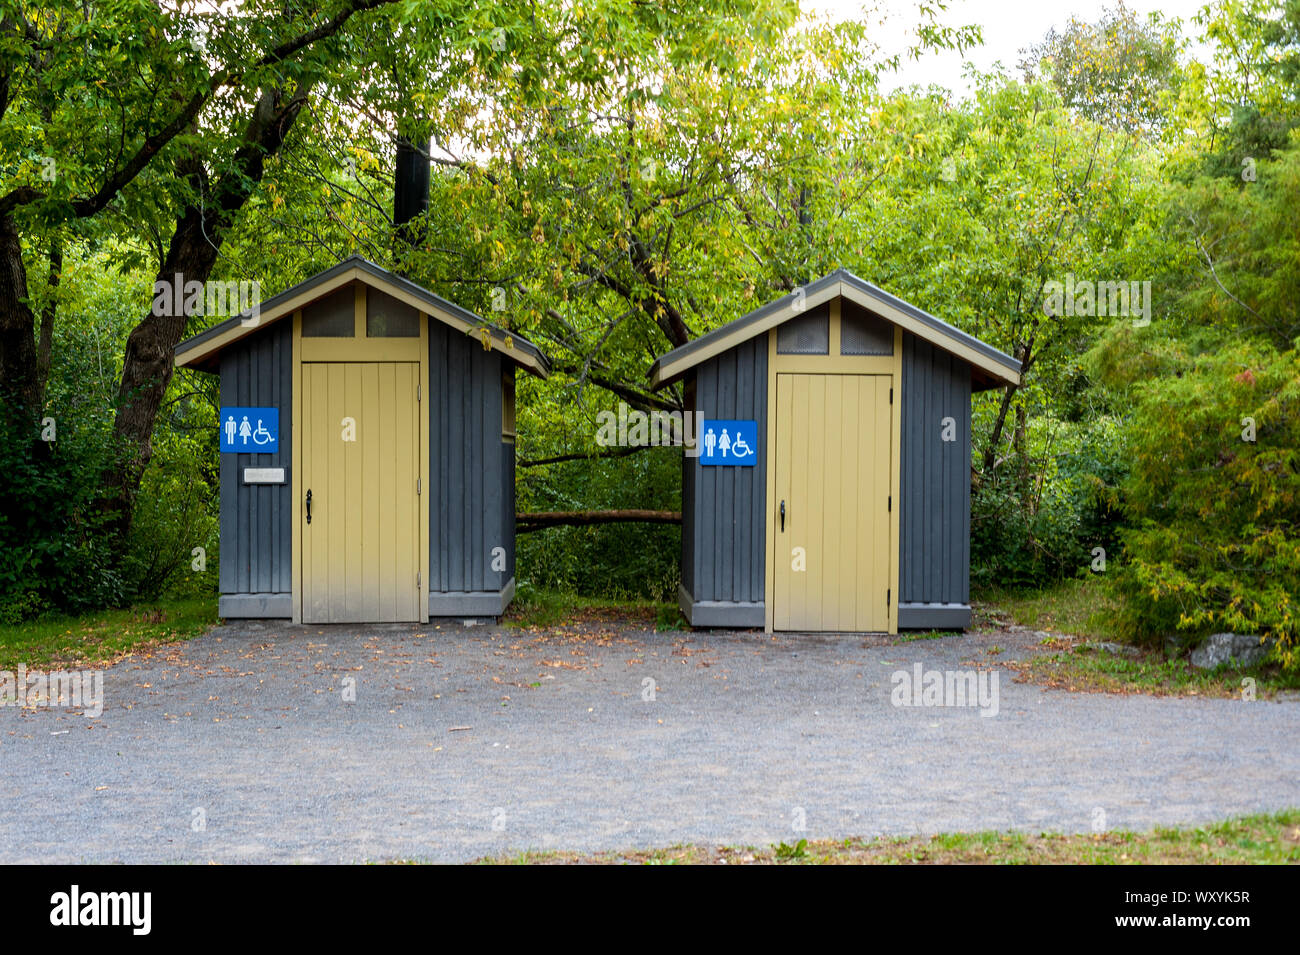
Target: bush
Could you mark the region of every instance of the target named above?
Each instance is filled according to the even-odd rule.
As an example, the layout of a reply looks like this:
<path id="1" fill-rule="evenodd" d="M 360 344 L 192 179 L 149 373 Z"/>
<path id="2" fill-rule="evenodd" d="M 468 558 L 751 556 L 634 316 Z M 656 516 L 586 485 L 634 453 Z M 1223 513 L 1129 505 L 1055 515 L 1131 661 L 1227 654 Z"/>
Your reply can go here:
<path id="1" fill-rule="evenodd" d="M 70 613 L 119 604 L 126 593 L 109 536 L 103 530 L 108 518 L 101 508 L 101 478 L 107 457 L 107 429 L 102 416 L 70 407 L 46 413 L 55 420 L 55 442 L 42 441 L 39 427 L 26 426 L 15 414 L 0 426 L 0 469 L 6 484 L 0 497 L 0 611 L 11 623 L 52 610 Z"/>
<path id="2" fill-rule="evenodd" d="M 1278 637 L 1274 657 L 1289 670 L 1299 669 L 1300 597 L 1300 357 L 1295 350 L 1279 353 L 1266 344 L 1240 343 L 1196 360 L 1182 375 L 1154 380 L 1141 388 L 1129 429 L 1129 475 L 1122 489 L 1132 526 L 1122 533 L 1125 560 L 1115 583 L 1125 600 L 1124 624 L 1134 636 L 1151 640 L 1175 630 L 1194 637 L 1218 630 Z"/>
<path id="3" fill-rule="evenodd" d="M 143 478 L 137 501 L 122 570 L 133 599 L 153 600 L 163 595 L 180 597 L 212 595 L 216 592 L 218 557 L 218 498 L 215 438 L 216 424 L 213 418 L 206 441 L 175 430 L 158 428 L 153 444 L 155 454 Z M 193 567 L 198 556 L 203 558 L 203 572 Z M 194 555 L 194 548 L 204 548 L 201 555 Z"/>
<path id="4" fill-rule="evenodd" d="M 1035 418 L 1026 438 L 1028 484 L 1021 483 L 1019 460 L 1006 461 L 994 479 L 977 488 L 972 497 L 971 582 L 978 589 L 1034 587 L 1089 573 L 1098 546 L 1108 555 L 1117 551 L 1119 514 L 1114 506 L 1114 489 L 1124 470 L 1119 449 L 1123 434 L 1116 420 L 1105 416 L 1084 422 L 1070 422 L 1048 417 Z"/>

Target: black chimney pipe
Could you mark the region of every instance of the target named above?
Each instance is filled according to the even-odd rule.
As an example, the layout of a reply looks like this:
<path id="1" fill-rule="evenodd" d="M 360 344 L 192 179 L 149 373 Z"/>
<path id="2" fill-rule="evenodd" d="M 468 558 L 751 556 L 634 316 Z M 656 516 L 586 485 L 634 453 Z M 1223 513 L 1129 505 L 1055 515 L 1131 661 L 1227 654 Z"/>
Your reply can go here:
<path id="1" fill-rule="evenodd" d="M 410 221 L 428 210 L 430 187 L 430 163 L 428 157 L 429 141 L 425 141 L 422 149 L 404 138 L 399 137 L 397 141 L 394 195 L 394 223 L 400 236 L 411 246 L 418 240 L 407 225 Z"/>

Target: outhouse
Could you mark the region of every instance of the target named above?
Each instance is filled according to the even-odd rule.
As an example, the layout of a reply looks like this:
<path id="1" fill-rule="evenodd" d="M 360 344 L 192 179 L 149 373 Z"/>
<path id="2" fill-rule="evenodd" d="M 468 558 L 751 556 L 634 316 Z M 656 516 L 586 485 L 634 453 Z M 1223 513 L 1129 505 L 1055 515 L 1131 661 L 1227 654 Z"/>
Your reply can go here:
<path id="1" fill-rule="evenodd" d="M 178 345 L 175 364 L 220 375 L 221 413 L 219 612 L 222 616 L 286 618 L 303 623 L 425 621 L 432 615 L 500 615 L 514 594 L 515 377 L 517 368 L 546 377 L 549 362 L 532 343 L 356 255 Z"/>
<path id="2" fill-rule="evenodd" d="M 680 605 L 691 625 L 787 631 L 897 632 L 901 628 L 963 629 L 969 622 L 971 395 L 976 391 L 1020 383 L 1017 360 L 844 270 L 838 270 L 660 357 L 649 371 L 654 389 L 684 381 L 686 408 L 695 412 L 695 446 L 683 455 Z"/>

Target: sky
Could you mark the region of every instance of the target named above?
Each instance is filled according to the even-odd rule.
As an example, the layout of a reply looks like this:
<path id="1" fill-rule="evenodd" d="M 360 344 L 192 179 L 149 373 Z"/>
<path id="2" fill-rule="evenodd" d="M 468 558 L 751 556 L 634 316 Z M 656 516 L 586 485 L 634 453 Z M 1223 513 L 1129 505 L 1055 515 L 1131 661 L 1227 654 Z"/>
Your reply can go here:
<path id="1" fill-rule="evenodd" d="M 1116 5 L 1102 0 L 951 0 L 940 21 L 950 25 L 978 24 L 983 28 L 984 46 L 963 53 L 945 52 L 927 55 L 918 61 L 905 62 L 900 72 L 884 79 L 885 90 L 934 83 L 962 94 L 970 91 L 962 76 L 963 60 L 970 60 L 983 71 L 999 61 L 1014 72 L 1022 49 L 1037 43 L 1053 27 L 1062 28 L 1072 16 L 1087 23 L 1099 19 L 1104 8 Z M 878 27 L 878 39 L 887 54 L 907 49 L 907 34 L 919 20 L 915 12 L 916 0 L 879 0 L 879 8 L 887 14 L 884 24 Z M 1157 9 L 1167 18 L 1177 17 L 1187 22 L 1207 0 L 1128 0 L 1124 5 L 1142 17 Z M 802 0 L 802 8 L 840 21 L 860 16 L 861 0 Z M 1194 26 L 1184 31 L 1195 34 Z"/>

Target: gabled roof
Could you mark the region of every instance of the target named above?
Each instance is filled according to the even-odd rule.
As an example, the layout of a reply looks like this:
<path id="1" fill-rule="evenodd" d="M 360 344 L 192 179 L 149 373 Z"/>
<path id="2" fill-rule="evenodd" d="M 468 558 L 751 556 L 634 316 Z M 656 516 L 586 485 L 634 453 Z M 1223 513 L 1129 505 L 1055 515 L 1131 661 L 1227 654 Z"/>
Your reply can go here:
<path id="1" fill-rule="evenodd" d="M 652 388 L 657 389 L 677 381 L 693 367 L 827 301 L 842 296 L 970 364 L 978 386 L 987 388 L 1020 383 L 1019 362 L 1006 354 L 842 269 L 838 270 L 804 287 L 802 299 L 792 292 L 661 356 L 652 366 L 648 374 Z"/>
<path id="2" fill-rule="evenodd" d="M 546 356 L 527 339 L 486 322 L 479 316 L 360 256 L 355 255 L 262 302 L 254 319 L 251 312 L 242 313 L 179 343 L 175 350 L 175 366 L 212 371 L 218 370 L 217 357 L 225 348 L 331 292 L 354 281 L 359 281 L 383 291 L 457 330 L 479 336 L 487 331 L 490 346 L 536 376 L 546 378 L 551 366 Z"/>

